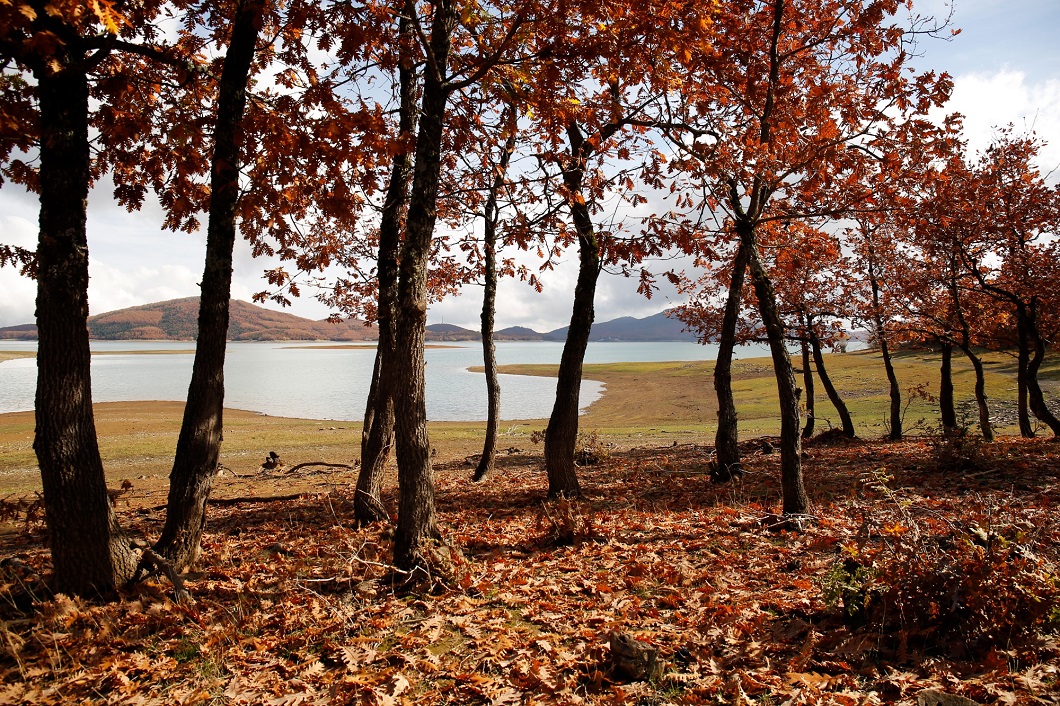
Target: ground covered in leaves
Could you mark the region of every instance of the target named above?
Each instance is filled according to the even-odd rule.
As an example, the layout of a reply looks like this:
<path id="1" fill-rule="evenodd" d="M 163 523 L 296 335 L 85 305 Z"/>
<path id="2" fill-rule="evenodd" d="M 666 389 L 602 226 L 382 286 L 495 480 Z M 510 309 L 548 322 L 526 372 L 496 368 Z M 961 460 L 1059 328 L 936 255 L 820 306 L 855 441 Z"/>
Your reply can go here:
<path id="1" fill-rule="evenodd" d="M 172 586 L 160 578 L 125 590 L 118 601 L 102 604 L 43 594 L 31 605 L 24 591 L 49 570 L 42 525 L 32 520 L 4 539 L 0 616 L 0 703 L 87 703 L 378 704 L 417 703 L 530 704 L 937 703 L 948 694 L 981 703 L 1060 703 L 1058 579 L 1060 552 L 1060 446 L 1053 442 L 1008 440 L 987 446 L 959 438 L 948 441 L 818 443 L 807 446 L 803 463 L 814 514 L 796 519 L 779 517 L 778 455 L 750 441 L 742 481 L 716 486 L 708 477 L 709 448 L 686 446 L 596 452 L 597 464 L 581 468 L 584 499 L 544 504 L 545 475 L 533 460 L 506 461 L 485 484 L 471 484 L 469 468 L 458 461 L 437 468 L 440 523 L 446 539 L 458 548 L 456 570 L 432 594 L 398 595 L 385 581 L 392 534 L 389 527 L 350 528 L 352 487 L 285 500 L 212 507 L 202 566 L 186 580 L 194 602 L 174 603 Z M 656 667 L 639 680 L 614 662 L 613 642 L 632 638 L 654 657 Z M 123 524 L 146 537 L 158 536 L 162 511 L 121 507 Z"/>

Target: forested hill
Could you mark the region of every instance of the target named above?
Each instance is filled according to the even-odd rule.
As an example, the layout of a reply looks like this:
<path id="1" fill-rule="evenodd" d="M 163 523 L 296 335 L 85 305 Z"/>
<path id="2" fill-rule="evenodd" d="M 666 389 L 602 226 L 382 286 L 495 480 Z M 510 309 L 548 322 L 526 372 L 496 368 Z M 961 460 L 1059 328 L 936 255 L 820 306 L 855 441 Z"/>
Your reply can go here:
<path id="1" fill-rule="evenodd" d="M 299 340 L 375 341 L 378 332 L 357 319 L 336 324 L 308 319 L 291 314 L 266 309 L 244 301 L 231 300 L 229 339 L 238 341 Z M 92 316 L 88 320 L 90 335 L 93 339 L 112 340 L 194 340 L 197 332 L 198 298 L 189 297 L 128 308 Z M 643 318 L 624 317 L 594 324 L 591 341 L 695 341 L 694 335 L 682 331 L 682 323 L 661 313 Z M 543 333 L 519 326 L 496 331 L 496 340 L 531 340 L 564 341 L 567 333 L 566 327 Z M 434 341 L 471 341 L 480 339 L 479 331 L 448 324 L 434 324 L 427 327 L 427 339 Z M 0 339 L 34 340 L 37 336 L 35 324 L 0 328 Z"/>
<path id="2" fill-rule="evenodd" d="M 144 305 L 96 315 L 88 319 L 89 334 L 93 339 L 116 340 L 194 340 L 197 334 L 198 297 L 189 297 Z M 357 319 L 334 324 L 325 321 L 315 321 L 287 313 L 273 311 L 239 300 L 231 300 L 229 339 L 246 341 L 257 340 L 346 340 L 351 341 L 372 340 L 376 339 L 376 330 Z M 31 324 L 0 329 L 0 339 L 36 339 L 36 327 Z"/>

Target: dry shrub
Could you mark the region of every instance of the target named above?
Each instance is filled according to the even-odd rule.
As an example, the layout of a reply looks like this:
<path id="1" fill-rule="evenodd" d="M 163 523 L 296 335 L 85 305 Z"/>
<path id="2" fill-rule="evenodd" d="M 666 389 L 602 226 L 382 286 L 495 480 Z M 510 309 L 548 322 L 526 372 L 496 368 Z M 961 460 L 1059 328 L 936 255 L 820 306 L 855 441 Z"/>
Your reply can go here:
<path id="1" fill-rule="evenodd" d="M 981 435 L 975 433 L 967 426 L 962 425 L 956 429 L 938 431 L 930 437 L 933 463 L 936 469 L 941 473 L 954 474 L 973 472 L 981 469 L 983 460 L 982 453 L 984 441 Z"/>
<path id="2" fill-rule="evenodd" d="M 537 531 L 542 533 L 541 544 L 545 546 L 569 546 L 597 540 L 598 536 L 593 515 L 585 511 L 574 501 L 565 497 L 560 497 L 556 501 L 543 504 L 537 520 Z"/>
<path id="3" fill-rule="evenodd" d="M 989 526 L 982 517 L 974 518 L 966 530 L 930 534 L 898 522 L 883 526 L 882 538 L 870 546 L 846 547 L 844 559 L 836 564 L 824 580 L 823 596 L 832 605 L 841 603 L 850 624 L 879 634 L 880 648 L 891 648 L 904 660 L 912 650 L 957 656 L 985 656 L 993 650 L 1031 648 L 1039 636 L 1060 629 L 1060 591 L 1054 567 L 1037 555 L 1024 531 L 1011 526 L 986 533 L 976 522 Z"/>

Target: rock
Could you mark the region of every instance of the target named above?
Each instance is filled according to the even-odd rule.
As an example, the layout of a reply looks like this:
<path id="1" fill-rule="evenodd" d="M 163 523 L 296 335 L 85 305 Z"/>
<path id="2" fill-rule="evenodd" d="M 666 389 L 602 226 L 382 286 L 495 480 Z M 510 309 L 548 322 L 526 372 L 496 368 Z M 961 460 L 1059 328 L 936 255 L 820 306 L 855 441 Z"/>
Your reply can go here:
<path id="1" fill-rule="evenodd" d="M 609 635 L 610 649 L 615 670 L 633 681 L 654 681 L 662 675 L 663 665 L 658 658 L 658 650 L 633 638 L 630 634 L 613 631 Z"/>
<path id="2" fill-rule="evenodd" d="M 980 706 L 978 702 L 962 696 L 950 694 L 938 689 L 926 689 L 918 693 L 917 698 L 917 706 Z"/>

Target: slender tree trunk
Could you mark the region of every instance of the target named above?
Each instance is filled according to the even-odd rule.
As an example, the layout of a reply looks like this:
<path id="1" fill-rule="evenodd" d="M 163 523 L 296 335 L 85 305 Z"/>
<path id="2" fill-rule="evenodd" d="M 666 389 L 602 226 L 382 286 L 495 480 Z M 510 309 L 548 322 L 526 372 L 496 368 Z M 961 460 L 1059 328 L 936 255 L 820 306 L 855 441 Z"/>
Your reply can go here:
<path id="1" fill-rule="evenodd" d="M 777 308 L 776 294 L 758 255 L 753 223 L 739 222 L 737 226 L 743 245 L 748 251 L 749 267 L 757 298 L 760 312 L 770 346 L 775 375 L 777 382 L 781 416 L 781 463 L 783 506 L 783 514 L 804 514 L 808 511 L 809 503 L 803 480 L 801 465 L 801 445 L 799 415 L 799 403 L 794 372 L 786 346 L 785 328 Z"/>
<path id="2" fill-rule="evenodd" d="M 481 482 L 492 472 L 495 462 L 499 417 L 501 389 L 497 372 L 496 353 L 494 334 L 495 305 L 497 284 L 496 277 L 495 234 L 485 246 L 484 278 L 485 282 L 483 306 L 481 316 L 481 327 L 484 367 L 487 389 L 487 421 L 482 453 L 473 476 L 473 482 Z M 489 225 L 486 230 L 494 230 Z M 492 236 L 487 235 L 487 242 Z"/>
<path id="3" fill-rule="evenodd" d="M 572 161 L 564 171 L 563 177 L 568 193 L 568 203 L 579 240 L 579 273 L 576 285 L 571 322 L 562 353 L 558 374 L 556 399 L 546 430 L 544 454 L 549 483 L 548 497 L 577 496 L 580 492 L 574 461 L 578 429 L 580 388 L 584 358 L 595 313 L 594 308 L 595 291 L 601 267 L 600 247 L 587 205 L 581 191 L 585 165 L 584 152 L 585 139 L 577 125 L 572 123 L 567 130 L 571 147 Z"/>
<path id="4" fill-rule="evenodd" d="M 826 368 L 819 339 L 813 327 L 812 318 L 806 330 L 810 341 L 811 349 L 817 372 L 828 397 L 830 401 L 837 411 L 839 415 L 844 436 L 853 439 L 856 435 L 851 416 L 841 396 L 831 380 Z"/>
<path id="5" fill-rule="evenodd" d="M 1017 347 L 1018 351 L 1017 364 L 1017 400 L 1018 424 L 1022 438 L 1033 438 L 1035 435 L 1030 418 L 1028 387 L 1029 369 L 1031 354 L 1030 350 L 1031 346 L 1026 326 L 1025 317 L 1017 314 Z"/>
<path id="6" fill-rule="evenodd" d="M 994 439 L 994 434 L 990 420 L 989 411 L 985 389 L 985 376 L 981 359 L 973 352 L 970 326 L 964 314 L 960 297 L 960 291 L 956 279 L 951 278 L 949 284 L 950 293 L 954 308 L 954 313 L 961 330 L 961 339 L 958 345 L 972 363 L 975 374 L 975 396 L 977 403 L 980 429 L 985 440 L 991 443 Z M 957 269 L 951 266 L 951 271 Z"/>
<path id="7" fill-rule="evenodd" d="M 940 383 L 939 402 L 942 426 L 944 432 L 951 432 L 957 429 L 958 425 L 954 399 L 954 394 L 952 378 L 952 359 L 953 343 L 944 340 L 941 345 L 941 351 L 942 355 L 940 373 Z"/>
<path id="8" fill-rule="evenodd" d="M 1045 356 L 1045 343 L 1037 328 L 1035 302 L 1028 307 L 1024 307 L 1021 315 L 1025 320 L 1025 328 L 1027 337 L 1033 348 L 1033 355 L 1028 363 L 1026 375 L 1030 406 L 1035 416 L 1049 427 L 1055 437 L 1060 436 L 1060 420 L 1051 412 L 1046 404 L 1038 379 L 1038 373 Z"/>
<path id="9" fill-rule="evenodd" d="M 88 127 L 89 89 L 86 75 L 75 59 L 55 74 L 47 67 L 35 72 L 40 112 L 40 202 L 36 314 L 38 330 L 35 449 L 42 478 L 47 525 L 54 570 L 55 590 L 85 596 L 108 593 L 131 577 L 138 561 L 123 536 L 107 493 L 104 470 L 98 447 L 91 400 L 89 336 L 86 322 L 88 314 L 88 255 L 86 231 L 86 207 L 91 176 Z"/>
<path id="10" fill-rule="evenodd" d="M 447 67 L 457 10 L 453 0 L 439 0 L 435 5 L 430 37 L 430 47 L 434 62 L 425 71 L 412 189 L 399 268 L 398 298 L 395 307 L 397 339 L 401 344 L 395 350 L 395 408 L 400 410 L 395 423 L 399 484 L 399 514 L 394 547 L 394 564 L 400 570 L 408 572 L 410 583 L 430 575 L 432 560 L 428 544 L 438 537 L 431 449 L 427 428 L 425 396 L 424 343 L 427 312 L 427 280 L 430 252 L 435 223 L 441 164 L 441 148 L 448 91 L 441 73 Z"/>
<path id="11" fill-rule="evenodd" d="M 974 393 L 977 404 L 979 424 L 983 438 L 988 442 L 992 442 L 994 438 L 994 432 L 991 424 L 987 396 L 985 390 L 985 377 L 984 368 L 981 360 L 967 343 L 963 343 L 958 345 L 973 365 L 975 381 Z"/>
<path id="12" fill-rule="evenodd" d="M 359 527 L 388 519 L 381 497 L 383 478 L 395 435 L 394 381 L 391 375 L 396 347 L 396 333 L 394 311 L 398 294 L 398 254 L 400 246 L 402 221 L 408 205 L 408 189 L 413 160 L 410 149 L 402 149 L 394 158 L 387 192 L 380 220 L 377 265 L 377 324 L 379 332 L 373 375 L 366 407 L 361 446 L 361 461 L 354 502 L 355 522 Z M 399 131 L 398 138 L 402 145 L 411 144 L 415 129 L 416 101 L 416 76 L 414 64 L 405 46 L 412 41 L 412 24 L 409 18 L 403 16 L 399 23 L 399 32 L 404 43 L 399 71 L 400 100 Z"/>
<path id="13" fill-rule="evenodd" d="M 889 384 L 890 406 L 889 439 L 896 442 L 903 437 L 901 405 L 901 393 L 889 349 L 889 343 L 880 300 L 880 288 L 873 260 L 874 254 L 870 248 L 870 258 L 868 273 L 872 296 L 872 307 L 874 322 L 886 373 Z"/>
<path id="14" fill-rule="evenodd" d="M 811 364 L 809 347 L 805 336 L 800 341 L 804 386 L 804 402 L 807 413 L 807 417 L 801 435 L 803 439 L 812 438 L 815 424 L 815 396 L 813 370 Z"/>
<path id="15" fill-rule="evenodd" d="M 201 288 L 197 341 L 191 382 L 171 474 L 165 526 L 154 549 L 181 571 L 198 560 L 206 517 L 205 510 L 218 464 L 223 430 L 224 372 L 232 272 L 232 258 L 236 232 L 236 210 L 239 199 L 239 172 L 242 124 L 245 106 L 245 94 L 260 26 L 263 2 L 239 3 L 233 22 L 231 38 L 220 79 L 211 174 L 211 192 L 205 264 Z"/>
<path id="16" fill-rule="evenodd" d="M 492 472 L 495 460 L 499 424 L 501 391 L 497 370 L 494 330 L 497 287 L 496 247 L 499 216 L 498 197 L 504 186 L 508 166 L 516 141 L 515 110 L 509 105 L 504 111 L 501 121 L 509 133 L 495 170 L 494 177 L 484 209 L 484 292 L 481 316 L 481 329 L 485 375 L 487 384 L 487 422 L 482 454 L 473 476 L 473 481 L 480 482 Z"/>
<path id="17" fill-rule="evenodd" d="M 714 386 L 718 401 L 718 425 L 715 438 L 716 469 L 713 477 L 720 482 L 731 480 L 734 470 L 740 467 L 740 458 L 738 444 L 738 418 L 732 388 L 732 362 L 736 339 L 736 332 L 748 258 L 746 249 L 741 241 L 737 245 L 719 340 L 719 348 L 713 376 Z"/>

